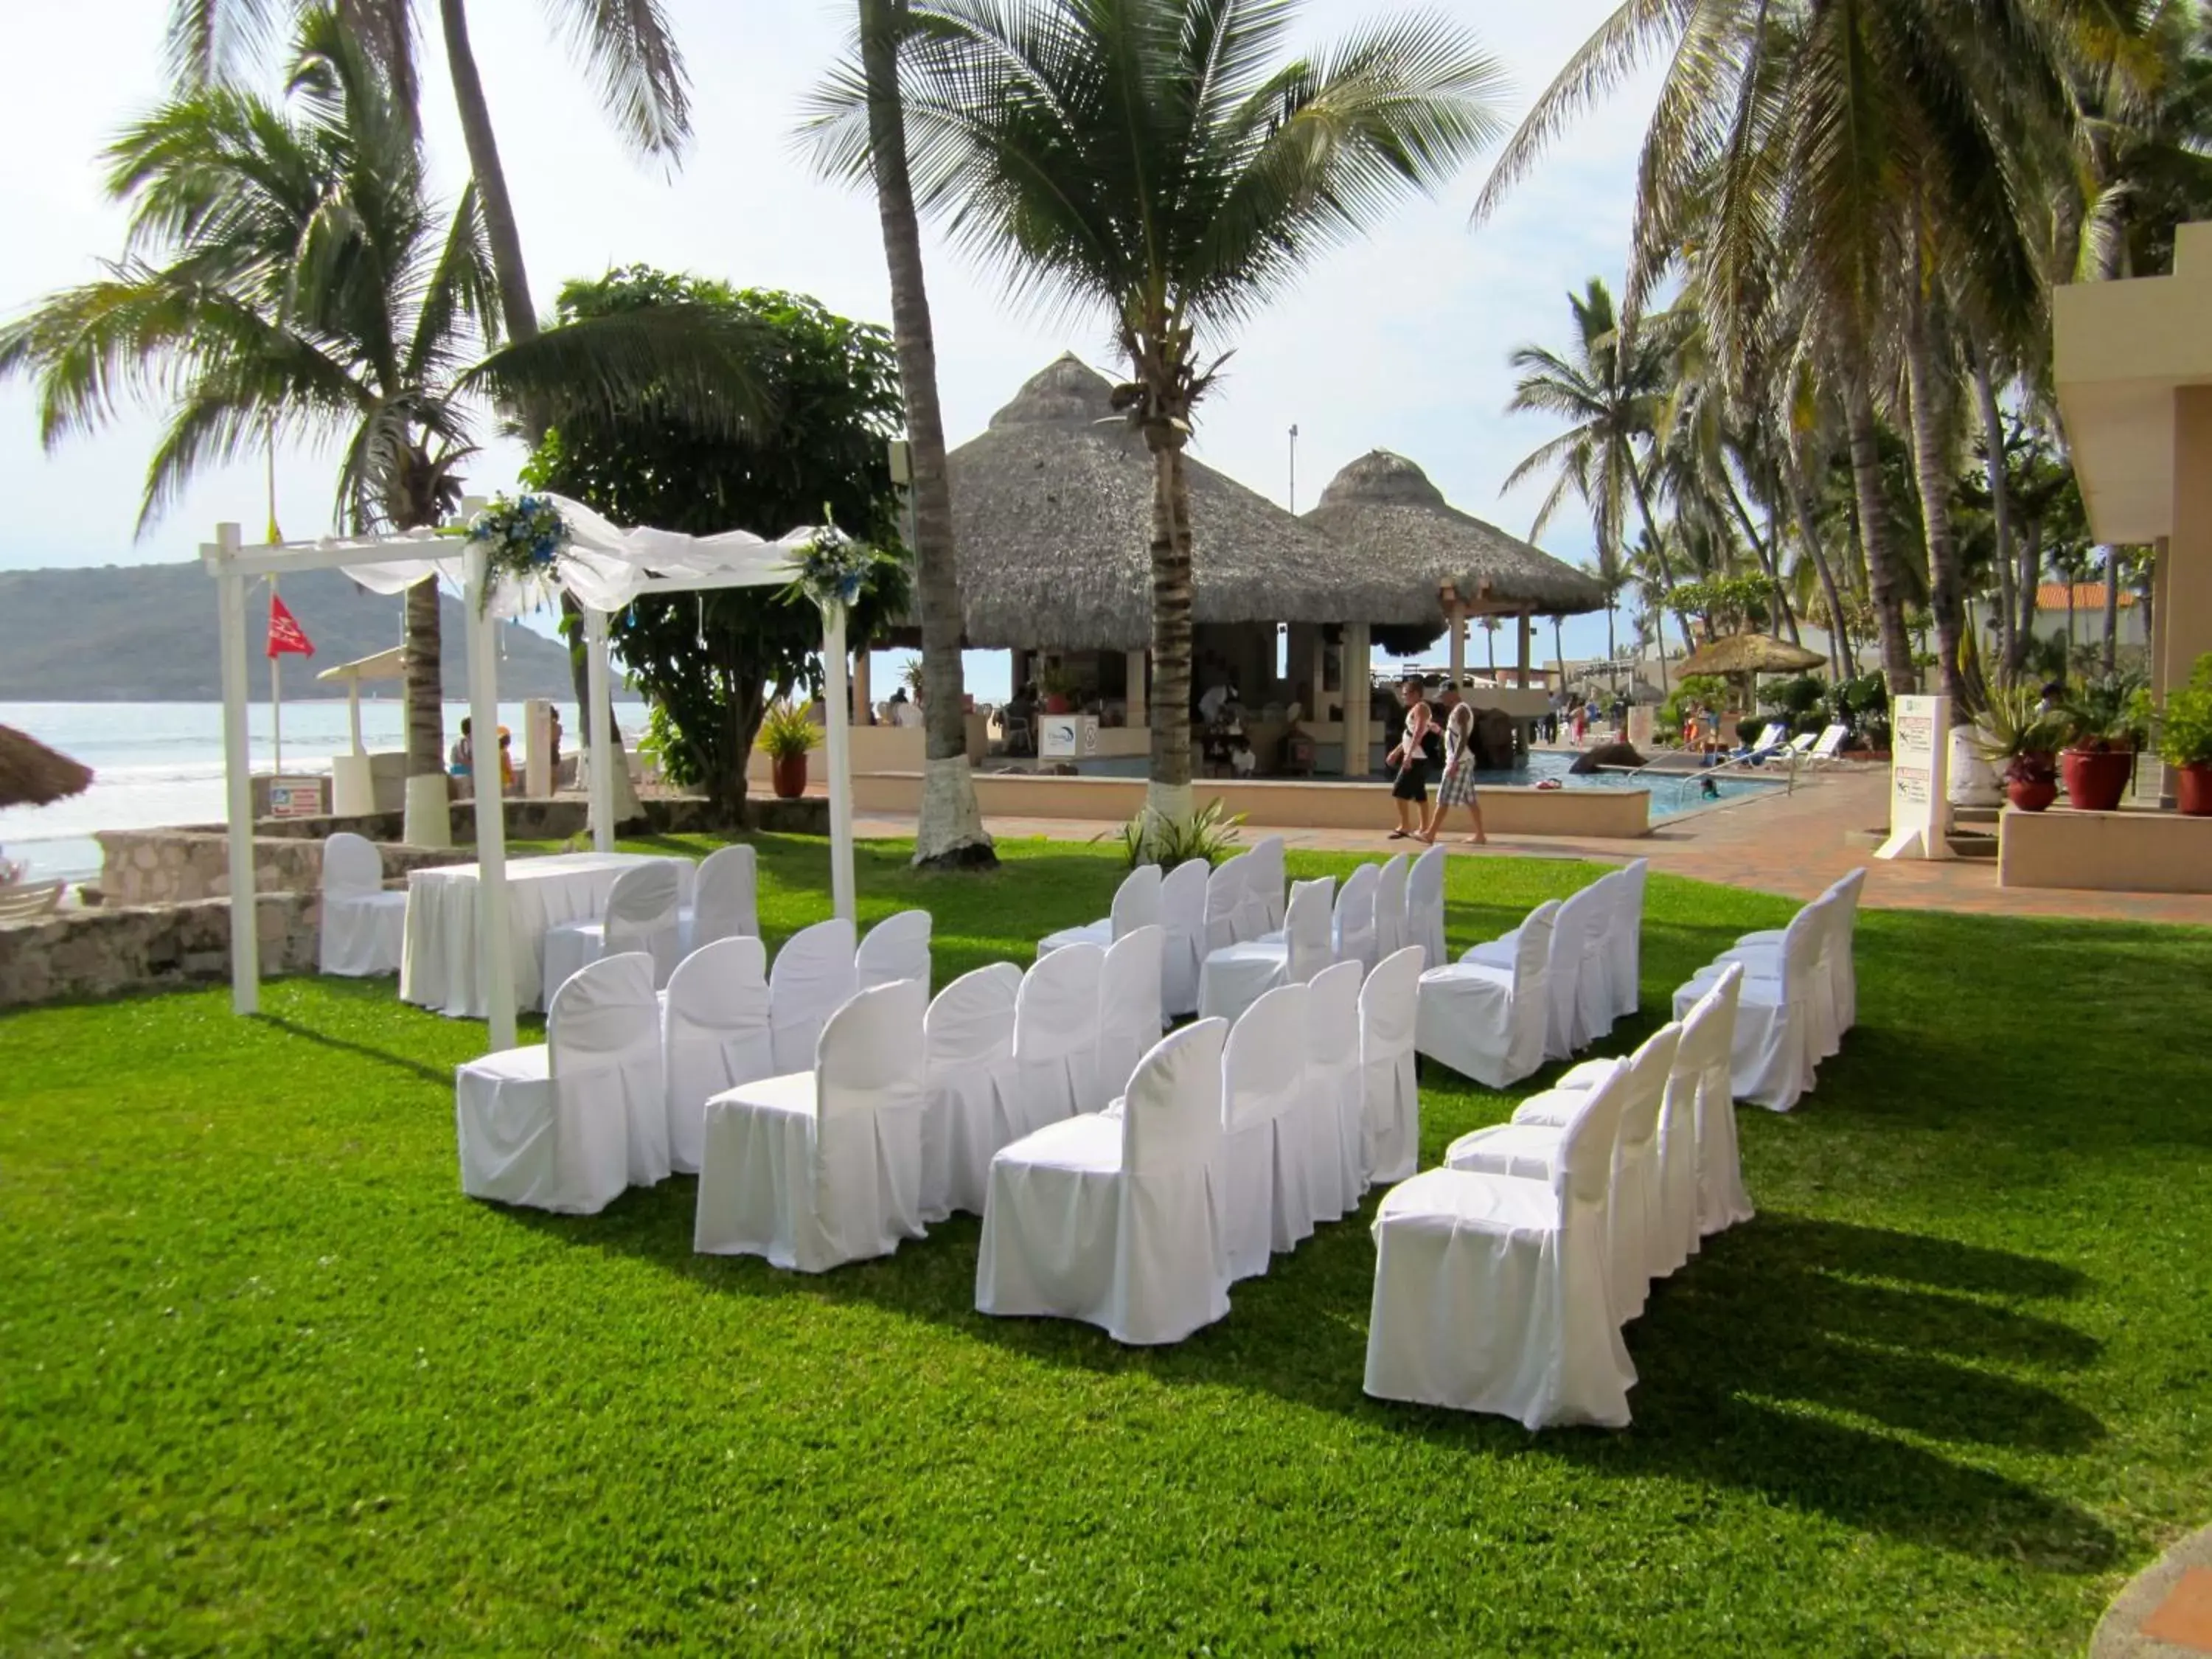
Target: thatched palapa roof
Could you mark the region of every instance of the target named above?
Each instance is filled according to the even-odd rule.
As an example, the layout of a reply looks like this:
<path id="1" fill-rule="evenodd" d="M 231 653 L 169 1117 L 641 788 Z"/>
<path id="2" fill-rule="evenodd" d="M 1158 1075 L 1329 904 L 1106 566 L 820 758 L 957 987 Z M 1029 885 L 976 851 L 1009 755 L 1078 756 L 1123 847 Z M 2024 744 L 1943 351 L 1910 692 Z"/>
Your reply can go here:
<path id="1" fill-rule="evenodd" d="M 12 727 L 0 726 L 0 806 L 42 805 L 82 793 L 93 780 L 90 769 Z"/>
<path id="2" fill-rule="evenodd" d="M 1747 633 L 1722 637 L 1702 644 L 1676 665 L 1678 673 L 1717 675 L 1772 672 L 1798 672 L 1824 665 L 1826 660 L 1820 653 L 1761 634 Z"/>
<path id="3" fill-rule="evenodd" d="M 1449 585 L 1472 611 L 1571 615 L 1605 609 L 1605 591 L 1594 579 L 1489 523 L 1453 507 L 1418 465 L 1402 456 L 1378 448 L 1346 465 L 1325 488 L 1318 505 L 1303 520 L 1358 556 L 1363 563 L 1389 573 L 1399 586 L 1435 593 Z"/>
<path id="4" fill-rule="evenodd" d="M 976 647 L 1141 648 L 1150 642 L 1150 552 L 1154 465 L 1139 436 L 1110 408 L 1111 381 L 1070 353 L 1032 377 L 980 435 L 951 452 L 948 460 L 968 644 Z M 1514 599 L 1543 613 L 1601 609 L 1604 596 L 1583 577 L 1490 526 L 1436 504 L 1462 529 L 1460 552 L 1444 559 L 1434 545 L 1439 532 L 1423 520 L 1424 541 L 1411 544 L 1368 520 L 1350 537 L 1317 512 L 1303 521 L 1265 497 L 1187 455 L 1194 542 L 1194 617 L 1198 623 L 1342 623 L 1441 627 L 1440 582 L 1485 574 L 1515 584 Z"/>

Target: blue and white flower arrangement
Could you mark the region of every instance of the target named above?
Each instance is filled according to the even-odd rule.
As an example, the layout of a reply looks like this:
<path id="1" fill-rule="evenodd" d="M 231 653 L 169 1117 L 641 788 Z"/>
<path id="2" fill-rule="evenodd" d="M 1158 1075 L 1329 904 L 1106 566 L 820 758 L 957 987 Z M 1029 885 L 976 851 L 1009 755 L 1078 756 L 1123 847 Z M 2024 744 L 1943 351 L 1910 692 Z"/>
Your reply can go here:
<path id="1" fill-rule="evenodd" d="M 844 534 L 832 524 L 821 528 L 800 551 L 797 562 L 799 573 L 796 586 L 818 605 L 825 607 L 833 603 L 849 607 L 857 600 L 876 557 L 868 547 Z"/>
<path id="2" fill-rule="evenodd" d="M 501 495 L 471 520 L 466 531 L 469 545 L 485 549 L 488 566 L 480 603 L 488 604 L 493 591 L 504 579 L 541 601 L 549 597 L 556 580 L 558 558 L 572 540 L 571 532 L 550 497 L 526 493 L 512 501 Z"/>

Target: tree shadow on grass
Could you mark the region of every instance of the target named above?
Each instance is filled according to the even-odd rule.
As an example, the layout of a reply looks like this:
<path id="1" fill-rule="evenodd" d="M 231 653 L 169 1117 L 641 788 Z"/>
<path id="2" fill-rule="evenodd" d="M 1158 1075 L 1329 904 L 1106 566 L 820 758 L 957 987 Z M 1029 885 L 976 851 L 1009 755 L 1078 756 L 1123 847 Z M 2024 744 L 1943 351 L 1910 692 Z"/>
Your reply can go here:
<path id="1" fill-rule="evenodd" d="M 307 1042 L 407 1072 L 447 1090 L 454 1085 L 452 1068 L 441 1068 L 404 1054 L 348 1039 L 283 1016 L 264 1012 L 254 1016 L 261 1024 Z"/>
<path id="2" fill-rule="evenodd" d="M 2081 1290 L 2082 1277 L 2058 1264 L 1916 1235 L 1788 1216 L 1769 1216 L 1716 1239 L 1682 1272 L 1658 1286 L 1627 1337 L 1639 1373 L 1630 1431 L 1527 1433 L 1504 1419 L 1376 1402 L 1361 1393 L 1372 1267 L 1371 1210 L 1319 1231 L 1264 1277 L 1236 1285 L 1230 1317 L 1172 1347 L 1133 1350 L 1073 1321 L 987 1318 L 972 1308 L 980 1223 L 960 1216 L 893 1256 L 811 1276 L 781 1273 L 753 1258 L 696 1256 L 690 1249 L 694 1182 L 680 1177 L 586 1219 L 507 1212 L 518 1224 L 599 1249 L 647 1258 L 690 1282 L 734 1297 L 799 1297 L 859 1304 L 942 1326 L 1026 1359 L 1099 1373 L 1143 1376 L 1161 1385 L 1255 1389 L 1474 1457 L 1540 1456 L 1630 1480 L 1657 1474 L 1760 1493 L 1772 1502 L 1919 1544 L 2081 1573 L 2103 1570 L 2120 1547 L 2109 1530 L 2078 1506 L 1965 1461 L 1995 1448 L 2042 1455 L 2080 1454 L 2103 1437 L 2103 1424 L 2074 1401 L 2015 1371 L 2077 1370 L 2095 1362 L 2100 1345 L 2069 1326 L 1984 1298 L 2063 1298 Z"/>

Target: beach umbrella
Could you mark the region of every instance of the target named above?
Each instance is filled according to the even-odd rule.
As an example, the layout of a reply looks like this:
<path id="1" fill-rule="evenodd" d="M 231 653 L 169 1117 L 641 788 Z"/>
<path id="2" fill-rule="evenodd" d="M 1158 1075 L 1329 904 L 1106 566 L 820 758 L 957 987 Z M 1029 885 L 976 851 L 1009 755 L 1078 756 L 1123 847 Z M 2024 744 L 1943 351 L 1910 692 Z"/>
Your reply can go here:
<path id="1" fill-rule="evenodd" d="M 1700 646 L 1676 665 L 1681 675 L 1749 675 L 1759 673 L 1801 672 L 1823 665 L 1826 659 L 1818 653 L 1759 633 L 1747 633 L 1717 638 Z"/>
<path id="2" fill-rule="evenodd" d="M 93 781 L 90 769 L 50 749 L 22 732 L 0 725 L 0 807 L 41 805 L 79 793 Z"/>

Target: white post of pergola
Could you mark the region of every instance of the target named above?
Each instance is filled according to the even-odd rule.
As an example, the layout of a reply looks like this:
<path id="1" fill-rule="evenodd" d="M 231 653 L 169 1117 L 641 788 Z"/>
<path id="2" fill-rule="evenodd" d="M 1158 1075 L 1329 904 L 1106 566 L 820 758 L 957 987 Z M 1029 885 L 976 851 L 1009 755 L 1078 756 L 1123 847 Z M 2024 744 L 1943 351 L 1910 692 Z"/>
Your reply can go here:
<path id="1" fill-rule="evenodd" d="M 467 544 L 465 596 L 471 732 L 471 766 L 478 871 L 477 892 L 478 964 L 487 1005 L 489 1048 L 495 1052 L 516 1046 L 516 994 L 505 862 L 503 772 L 498 741 L 496 623 L 488 609 L 489 551 L 483 545 Z"/>
<path id="2" fill-rule="evenodd" d="M 594 851 L 603 854 L 615 851 L 615 803 L 611 731 L 611 674 L 607 614 L 588 606 L 584 608 L 589 708 L 581 712 L 589 738 L 589 783 L 588 815 Z"/>
<path id="3" fill-rule="evenodd" d="M 848 688 L 845 605 L 834 600 L 822 605 L 824 629 L 824 654 L 829 682 L 825 720 L 830 771 L 830 803 L 831 835 L 833 915 L 851 921 L 856 919 L 849 761 L 850 741 Z"/>
<path id="4" fill-rule="evenodd" d="M 236 523 L 222 523 L 216 527 L 216 542 L 203 554 L 213 554 L 217 570 L 222 683 L 223 690 L 228 874 L 231 890 L 231 957 L 234 1013 L 244 1015 L 258 1012 L 258 942 L 247 698 L 246 578 L 234 566 L 241 544 L 241 530 Z"/>
<path id="5" fill-rule="evenodd" d="M 1465 653 L 1467 640 L 1467 612 L 1464 605 L 1455 595 L 1448 603 L 1448 629 L 1449 643 L 1449 665 L 1451 685 L 1455 691 L 1462 690 L 1465 672 Z"/>

